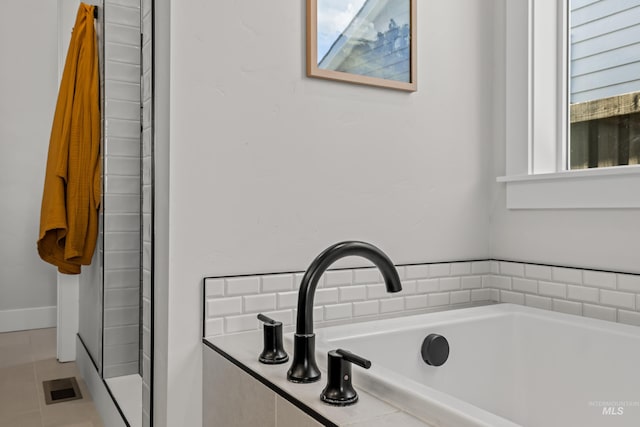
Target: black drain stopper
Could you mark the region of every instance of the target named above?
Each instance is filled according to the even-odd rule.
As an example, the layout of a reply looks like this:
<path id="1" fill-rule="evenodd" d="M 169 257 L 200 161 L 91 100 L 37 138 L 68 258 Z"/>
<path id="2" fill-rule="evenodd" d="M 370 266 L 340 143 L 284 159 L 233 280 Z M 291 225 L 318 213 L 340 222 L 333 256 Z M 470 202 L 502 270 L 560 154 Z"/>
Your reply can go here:
<path id="1" fill-rule="evenodd" d="M 423 360 L 428 364 L 434 366 L 440 366 L 447 361 L 449 354 L 449 345 L 446 338 L 437 334 L 429 334 L 424 340 L 422 344 L 421 353 Z"/>

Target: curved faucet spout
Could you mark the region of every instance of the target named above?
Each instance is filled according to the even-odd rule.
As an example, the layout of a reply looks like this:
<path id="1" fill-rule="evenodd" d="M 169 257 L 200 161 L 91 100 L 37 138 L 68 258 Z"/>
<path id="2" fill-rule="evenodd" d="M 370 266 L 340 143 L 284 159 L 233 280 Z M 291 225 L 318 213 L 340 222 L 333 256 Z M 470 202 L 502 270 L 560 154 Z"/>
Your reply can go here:
<path id="1" fill-rule="evenodd" d="M 386 254 L 376 247 L 366 242 L 354 241 L 346 241 L 332 245 L 315 258 L 306 271 L 302 279 L 299 291 L 296 330 L 297 334 L 313 335 L 313 306 L 315 293 L 319 280 L 328 267 L 341 258 L 352 256 L 359 256 L 367 259 L 377 266 L 383 277 L 388 292 L 398 292 L 402 290 L 401 282 L 395 267 Z"/>
<path id="2" fill-rule="evenodd" d="M 315 258 L 305 273 L 299 289 L 297 314 L 296 332 L 294 336 L 294 352 L 292 365 L 288 372 L 287 377 L 290 381 L 306 383 L 316 381 L 320 378 L 320 373 L 315 360 L 315 335 L 313 331 L 313 306 L 316 289 L 320 278 L 330 265 L 342 258 L 350 256 L 359 256 L 367 259 L 377 266 L 383 277 L 388 292 L 398 292 L 402 290 L 401 282 L 396 269 L 391 260 L 378 248 L 368 243 L 357 241 L 347 241 L 335 244 L 325 250 Z"/>

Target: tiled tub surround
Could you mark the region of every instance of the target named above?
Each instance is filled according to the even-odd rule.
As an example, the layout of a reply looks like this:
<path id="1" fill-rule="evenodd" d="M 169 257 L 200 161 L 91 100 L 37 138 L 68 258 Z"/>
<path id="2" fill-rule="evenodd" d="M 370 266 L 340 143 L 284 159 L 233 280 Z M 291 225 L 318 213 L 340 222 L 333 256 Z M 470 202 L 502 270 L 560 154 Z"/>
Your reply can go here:
<path id="1" fill-rule="evenodd" d="M 203 390 L 204 407 L 203 426 L 216 426 L 309 427 L 313 426 L 378 427 L 392 426 L 415 427 L 429 427 L 429 425 L 394 406 L 373 396 L 354 383 L 359 396 L 358 404 L 346 407 L 339 407 L 328 405 L 320 401 L 319 396 L 326 383 L 326 364 L 319 366 L 323 373 L 323 378 L 318 382 L 307 384 L 298 384 L 287 381 L 286 372 L 291 364 L 267 365 L 258 362 L 256 344 L 262 341 L 262 331 L 257 330 L 207 338 L 203 359 L 203 374 L 205 379 Z M 285 339 L 284 345 L 288 355 L 292 354 L 291 342 Z"/>
<path id="2" fill-rule="evenodd" d="M 361 321 L 492 302 L 507 302 L 640 326 L 640 275 L 492 260 L 397 266 L 404 290 L 396 294 L 387 293 L 377 268 L 363 268 L 332 270 L 326 272 L 319 282 L 314 305 L 314 317 L 316 325 Z M 304 272 L 213 278 L 206 278 L 204 282 L 204 337 L 259 329 L 256 313 L 262 312 L 282 322 L 286 326 L 295 324 L 298 288 Z"/>

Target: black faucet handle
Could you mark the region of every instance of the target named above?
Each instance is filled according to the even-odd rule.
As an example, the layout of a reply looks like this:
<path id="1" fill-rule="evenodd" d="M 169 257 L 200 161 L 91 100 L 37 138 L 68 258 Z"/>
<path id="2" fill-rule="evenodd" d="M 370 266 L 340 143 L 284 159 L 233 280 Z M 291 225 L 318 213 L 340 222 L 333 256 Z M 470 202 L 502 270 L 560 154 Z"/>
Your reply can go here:
<path id="1" fill-rule="evenodd" d="M 274 325 L 281 324 L 281 322 L 275 320 L 261 313 L 257 315 L 257 319 L 269 325 Z"/>
<path id="2" fill-rule="evenodd" d="M 371 366 L 371 361 L 368 360 L 349 351 L 341 349 L 337 349 L 335 352 L 340 355 L 341 355 L 343 359 L 347 361 L 357 365 L 368 370 Z"/>
<path id="3" fill-rule="evenodd" d="M 283 337 L 282 322 L 276 321 L 262 314 L 258 314 L 257 318 L 264 323 L 263 331 L 264 345 L 262 353 L 259 356 L 259 362 L 266 364 L 281 364 L 286 362 L 290 359 L 283 347 Z"/>
<path id="4" fill-rule="evenodd" d="M 332 405 L 343 406 L 352 405 L 358 401 L 358 395 L 352 385 L 352 363 L 367 369 L 371 368 L 371 362 L 351 352 L 342 349 L 338 349 L 328 352 L 327 378 L 327 384 L 321 394 L 322 401 Z"/>

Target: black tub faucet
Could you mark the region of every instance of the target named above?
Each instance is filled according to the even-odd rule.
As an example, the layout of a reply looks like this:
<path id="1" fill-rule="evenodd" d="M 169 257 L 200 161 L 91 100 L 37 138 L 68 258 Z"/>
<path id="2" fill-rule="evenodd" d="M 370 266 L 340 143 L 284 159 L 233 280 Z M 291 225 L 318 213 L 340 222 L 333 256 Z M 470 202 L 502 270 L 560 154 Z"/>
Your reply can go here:
<path id="1" fill-rule="evenodd" d="M 315 292 L 320 278 L 330 265 L 342 258 L 349 256 L 357 256 L 364 257 L 378 267 L 382 275 L 388 292 L 398 292 L 402 290 L 401 282 L 396 269 L 391 260 L 378 248 L 368 243 L 357 241 L 346 241 L 332 245 L 315 258 L 303 276 L 299 290 L 297 312 L 296 331 L 294 335 L 294 348 L 292 364 L 287 374 L 287 379 L 292 382 L 307 383 L 319 380 L 321 374 L 315 359 L 315 335 L 313 331 L 313 307 Z"/>

